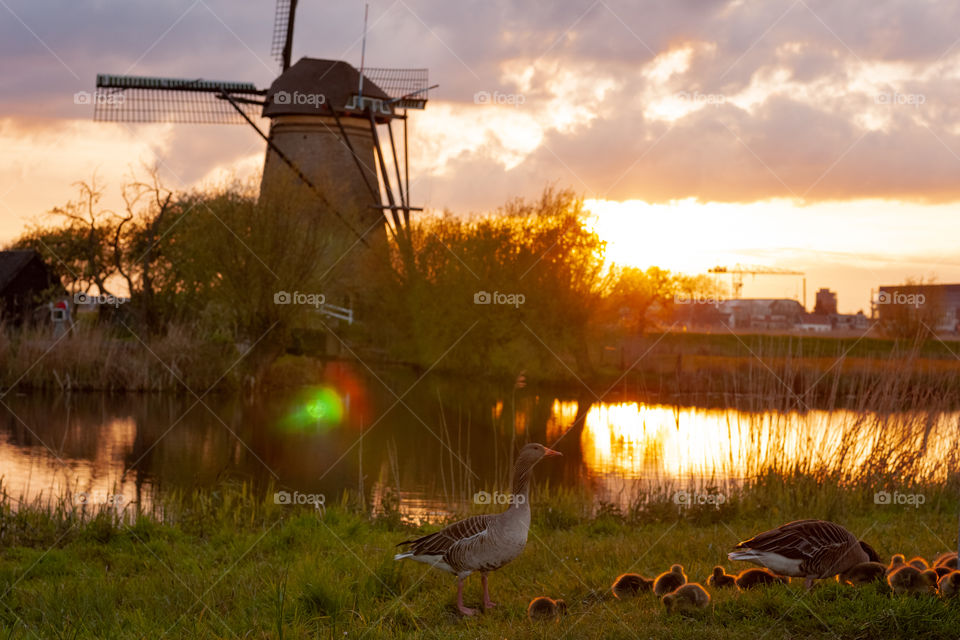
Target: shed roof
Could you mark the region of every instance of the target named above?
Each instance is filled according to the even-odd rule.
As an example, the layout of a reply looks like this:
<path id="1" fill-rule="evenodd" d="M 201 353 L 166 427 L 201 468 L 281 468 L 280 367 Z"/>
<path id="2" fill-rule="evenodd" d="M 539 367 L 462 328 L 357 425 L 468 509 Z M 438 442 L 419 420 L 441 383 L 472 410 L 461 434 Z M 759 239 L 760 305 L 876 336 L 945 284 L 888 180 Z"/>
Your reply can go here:
<path id="1" fill-rule="evenodd" d="M 0 292 L 2 292 L 33 259 L 41 259 L 40 254 L 33 250 L 9 250 L 5 251 L 0 251 Z"/>

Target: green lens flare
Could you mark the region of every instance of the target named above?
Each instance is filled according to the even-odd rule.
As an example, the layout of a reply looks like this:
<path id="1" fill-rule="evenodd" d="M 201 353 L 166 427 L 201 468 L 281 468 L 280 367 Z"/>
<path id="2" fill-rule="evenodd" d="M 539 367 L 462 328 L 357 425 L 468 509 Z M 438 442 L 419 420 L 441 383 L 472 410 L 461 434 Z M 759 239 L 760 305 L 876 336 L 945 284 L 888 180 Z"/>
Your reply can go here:
<path id="1" fill-rule="evenodd" d="M 288 428 L 296 430 L 325 430 L 339 425 L 343 419 L 344 409 L 344 404 L 339 394 L 333 388 L 323 387 L 309 390 L 300 397 L 284 422 Z"/>

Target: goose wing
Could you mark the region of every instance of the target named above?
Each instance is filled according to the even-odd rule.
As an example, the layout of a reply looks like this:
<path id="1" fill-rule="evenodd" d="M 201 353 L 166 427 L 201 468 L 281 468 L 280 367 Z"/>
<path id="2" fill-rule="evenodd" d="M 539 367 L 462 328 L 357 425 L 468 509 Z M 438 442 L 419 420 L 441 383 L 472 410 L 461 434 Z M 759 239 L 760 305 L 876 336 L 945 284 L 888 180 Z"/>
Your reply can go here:
<path id="1" fill-rule="evenodd" d="M 432 555 L 445 556 L 454 545 L 486 532 L 493 514 L 484 514 L 470 517 L 452 524 L 437 532 L 415 539 L 400 542 L 397 546 L 410 545 L 409 550 L 414 556 L 423 555 Z"/>
<path id="2" fill-rule="evenodd" d="M 747 549 L 775 553 L 787 558 L 802 561 L 806 566 L 828 567 L 852 545 L 858 545 L 856 537 L 843 527 L 831 522 L 819 520 L 801 520 L 788 523 L 777 528 L 759 534 L 737 545 L 736 549 Z"/>

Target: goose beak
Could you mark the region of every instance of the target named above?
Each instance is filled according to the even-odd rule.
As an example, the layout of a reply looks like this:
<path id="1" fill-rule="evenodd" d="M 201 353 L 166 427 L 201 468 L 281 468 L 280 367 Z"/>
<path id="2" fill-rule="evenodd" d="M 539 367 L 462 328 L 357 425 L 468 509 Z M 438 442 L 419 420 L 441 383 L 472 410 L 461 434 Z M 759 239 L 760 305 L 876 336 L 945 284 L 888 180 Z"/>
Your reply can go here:
<path id="1" fill-rule="evenodd" d="M 548 457 L 563 456 L 561 455 L 563 454 L 558 451 L 548 448 L 545 447 L 544 457 Z"/>

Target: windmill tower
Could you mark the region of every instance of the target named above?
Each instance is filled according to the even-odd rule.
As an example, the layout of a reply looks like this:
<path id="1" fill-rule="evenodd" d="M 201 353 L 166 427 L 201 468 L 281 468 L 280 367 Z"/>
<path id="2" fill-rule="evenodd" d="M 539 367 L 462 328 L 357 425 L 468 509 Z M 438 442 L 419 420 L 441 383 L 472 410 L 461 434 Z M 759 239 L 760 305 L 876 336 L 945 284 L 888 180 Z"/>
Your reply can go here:
<path id="1" fill-rule="evenodd" d="M 297 0 L 277 0 L 271 52 L 280 63 L 281 73 L 267 89 L 259 89 L 253 83 L 98 74 L 93 99 L 95 121 L 147 123 L 166 122 L 181 123 L 248 124 L 268 143 L 261 186 L 261 198 L 294 195 L 303 206 L 316 213 L 318 224 L 329 225 L 332 232 L 371 248 L 389 231 L 398 242 L 403 242 L 412 211 L 422 210 L 409 204 L 407 110 L 425 108 L 429 90 L 427 69 L 365 69 L 357 69 L 347 62 L 306 57 L 290 65 Z M 393 121 L 402 123 L 402 154 L 393 130 Z M 268 134 L 253 119 L 261 115 L 271 120 Z"/>

